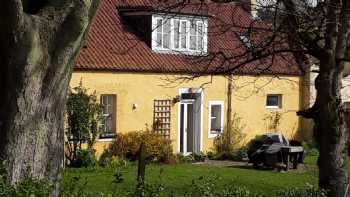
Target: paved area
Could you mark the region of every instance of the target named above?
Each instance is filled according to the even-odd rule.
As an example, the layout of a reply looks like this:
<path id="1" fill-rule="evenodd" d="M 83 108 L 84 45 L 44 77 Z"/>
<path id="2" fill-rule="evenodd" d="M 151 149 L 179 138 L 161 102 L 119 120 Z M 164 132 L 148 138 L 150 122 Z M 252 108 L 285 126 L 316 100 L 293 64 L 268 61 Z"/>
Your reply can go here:
<path id="1" fill-rule="evenodd" d="M 250 169 L 255 170 L 252 165 L 247 162 L 235 161 L 223 160 L 225 161 L 215 160 L 205 160 L 207 161 L 193 163 L 193 165 L 207 165 L 221 167 L 230 167 L 235 168 Z M 316 166 L 312 166 L 303 164 L 299 164 L 298 167 L 298 169 L 291 169 L 287 172 L 284 170 L 282 169 L 285 169 L 285 165 L 282 164 L 277 166 L 277 169 L 261 169 L 264 170 L 269 170 L 284 173 L 304 173 L 308 171 L 313 170 L 317 168 Z"/>

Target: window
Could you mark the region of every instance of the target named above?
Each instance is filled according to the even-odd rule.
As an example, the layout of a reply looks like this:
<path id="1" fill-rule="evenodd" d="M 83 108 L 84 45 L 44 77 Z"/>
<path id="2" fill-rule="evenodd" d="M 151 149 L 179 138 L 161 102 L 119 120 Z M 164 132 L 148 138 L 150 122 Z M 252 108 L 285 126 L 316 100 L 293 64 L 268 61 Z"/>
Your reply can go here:
<path id="1" fill-rule="evenodd" d="M 266 108 L 282 108 L 282 95 L 280 94 L 269 94 L 271 95 L 267 95 L 266 104 Z"/>
<path id="2" fill-rule="evenodd" d="M 100 125 L 100 131 L 101 133 L 100 138 L 111 138 L 115 136 L 116 124 L 115 125 L 116 119 L 116 95 L 101 95 L 101 104 L 103 108 L 102 117 L 102 119 Z"/>
<path id="3" fill-rule="evenodd" d="M 187 21 L 181 21 L 180 33 L 181 41 L 181 47 L 182 49 L 186 49 L 187 47 Z"/>
<path id="4" fill-rule="evenodd" d="M 198 21 L 197 24 L 197 34 L 198 50 L 203 51 L 204 47 L 204 25 L 202 21 Z"/>
<path id="5" fill-rule="evenodd" d="M 163 43 L 164 41 L 163 46 L 165 48 L 170 48 L 171 30 L 170 19 L 166 19 L 163 24 Z"/>
<path id="6" fill-rule="evenodd" d="M 166 19 L 158 18 L 156 20 L 156 46 L 162 48 L 170 48 L 171 30 L 170 19 Z"/>
<path id="7" fill-rule="evenodd" d="M 180 31 L 180 21 L 178 20 L 174 20 L 174 47 L 175 49 L 179 49 Z"/>
<path id="8" fill-rule="evenodd" d="M 223 101 L 209 101 L 209 137 L 215 137 L 217 134 L 222 132 L 223 130 L 223 114 L 224 116 L 223 109 Z"/>
<path id="9" fill-rule="evenodd" d="M 196 50 L 197 48 L 197 32 L 196 23 L 193 19 L 191 22 L 190 29 L 190 50 Z"/>
<path id="10" fill-rule="evenodd" d="M 153 18 L 152 46 L 152 49 L 156 51 L 169 51 L 185 53 L 190 54 L 203 54 L 207 52 L 207 19 L 202 17 L 169 16 L 161 15 L 154 15 Z"/>
<path id="11" fill-rule="evenodd" d="M 157 19 L 156 22 L 157 20 L 156 25 L 156 31 L 157 37 L 156 35 L 157 40 L 156 41 L 156 45 L 157 47 L 161 47 L 162 45 L 162 36 L 163 38 L 162 34 L 163 30 L 162 32 L 162 23 L 163 19 Z"/>

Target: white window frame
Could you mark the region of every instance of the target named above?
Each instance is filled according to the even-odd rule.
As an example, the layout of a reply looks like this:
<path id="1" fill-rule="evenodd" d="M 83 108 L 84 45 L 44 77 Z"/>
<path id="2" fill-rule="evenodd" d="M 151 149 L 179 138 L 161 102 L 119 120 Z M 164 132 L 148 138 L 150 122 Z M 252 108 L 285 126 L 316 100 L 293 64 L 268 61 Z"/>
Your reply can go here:
<path id="1" fill-rule="evenodd" d="M 282 107 L 283 102 L 282 100 L 282 96 L 283 98 L 282 94 L 267 94 L 266 97 L 265 107 L 268 109 L 281 109 Z M 267 101 L 269 96 L 277 96 L 278 98 L 278 105 L 269 106 L 267 105 Z"/>
<path id="2" fill-rule="evenodd" d="M 112 119 L 112 131 L 111 133 L 107 133 L 105 130 L 105 124 L 100 123 L 99 128 L 99 132 L 102 134 L 114 134 L 113 136 L 111 135 L 111 137 L 103 137 L 102 139 L 100 135 L 99 137 L 99 141 L 111 141 L 107 139 L 111 139 L 115 138 L 116 134 L 116 125 L 117 127 L 115 120 L 116 122 L 117 112 L 116 108 L 117 102 L 117 95 L 115 94 L 101 94 L 100 96 L 101 104 L 104 108 L 105 107 L 103 103 L 102 102 L 104 96 L 108 98 L 109 97 L 113 98 L 112 99 L 112 104 L 109 104 L 112 109 L 112 115 L 111 113 Z M 109 114 L 104 114 L 102 111 L 102 119 L 109 116 Z M 105 131 L 100 130 L 101 126 L 104 130 Z M 115 117 L 113 120 L 113 112 Z M 114 129 L 113 127 L 114 124 Z M 104 121 L 103 119 L 102 121 Z"/>
<path id="3" fill-rule="evenodd" d="M 202 39 L 203 39 L 202 43 L 203 41 L 202 45 L 203 49 L 201 49 L 204 50 L 204 49 L 207 50 L 207 49 L 204 48 L 207 47 L 206 44 L 207 46 L 207 28 L 204 27 L 206 27 L 204 21 L 199 21 L 201 20 L 197 21 L 196 22 L 196 26 L 197 30 L 195 31 L 197 31 L 196 42 L 197 48 L 199 48 L 198 41 L 201 36 L 200 34 L 199 36 L 198 30 L 199 24 L 202 24 L 202 29 L 203 27 L 202 31 L 203 37 Z M 199 50 L 200 52 L 200 49 Z"/>
<path id="4" fill-rule="evenodd" d="M 206 17 L 182 16 L 174 16 L 162 14 L 152 15 L 152 50 L 158 52 L 174 53 L 178 53 L 192 55 L 203 55 L 207 54 L 208 50 L 208 37 L 207 32 L 208 24 L 208 20 Z M 163 46 L 164 41 L 163 40 L 163 26 L 162 29 L 162 41 L 161 46 L 157 46 L 157 20 L 162 19 L 162 26 L 166 20 L 170 20 L 171 29 L 170 36 L 170 44 L 168 49 Z M 196 28 L 196 49 L 190 49 L 190 25 L 193 20 L 195 20 Z M 175 34 L 175 20 L 179 21 L 179 48 L 175 48 L 175 44 L 174 40 Z M 203 49 L 201 50 L 199 49 L 198 40 L 200 36 L 198 32 L 198 25 L 202 23 L 203 29 Z M 186 46 L 184 49 L 181 44 L 181 30 L 184 21 L 186 24 L 186 30 L 185 28 L 186 36 Z"/>
<path id="5" fill-rule="evenodd" d="M 208 108 L 208 138 L 214 138 L 220 133 L 223 133 L 224 121 L 224 101 L 209 101 Z M 221 131 L 218 133 L 215 133 L 211 132 L 211 118 L 212 120 L 211 113 L 212 105 L 221 105 L 221 124 L 220 122 Z"/>

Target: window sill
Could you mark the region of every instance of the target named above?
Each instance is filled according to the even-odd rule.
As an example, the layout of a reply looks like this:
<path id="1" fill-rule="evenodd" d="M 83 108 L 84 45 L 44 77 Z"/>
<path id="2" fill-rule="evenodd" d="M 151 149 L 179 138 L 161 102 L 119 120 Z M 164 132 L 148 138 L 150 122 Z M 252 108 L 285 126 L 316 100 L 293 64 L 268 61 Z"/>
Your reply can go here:
<path id="1" fill-rule="evenodd" d="M 115 141 L 115 138 L 101 138 L 96 141 L 100 142 L 110 142 Z"/>
<path id="2" fill-rule="evenodd" d="M 106 142 L 115 141 L 116 137 L 116 134 L 114 133 L 110 133 L 108 134 L 102 134 L 100 135 L 98 140 L 96 141 L 102 142 Z"/>
<path id="3" fill-rule="evenodd" d="M 153 46 L 152 50 L 157 53 L 169 54 L 182 55 L 199 56 L 207 56 L 208 54 L 208 52 L 206 51 L 190 50 L 173 49 L 162 48 L 154 47 Z"/>
<path id="4" fill-rule="evenodd" d="M 217 137 L 218 135 L 222 133 L 223 132 L 212 133 L 214 132 L 209 132 L 208 137 L 210 139 Z"/>
<path id="5" fill-rule="evenodd" d="M 281 109 L 281 107 L 277 106 L 266 106 L 266 109 Z"/>

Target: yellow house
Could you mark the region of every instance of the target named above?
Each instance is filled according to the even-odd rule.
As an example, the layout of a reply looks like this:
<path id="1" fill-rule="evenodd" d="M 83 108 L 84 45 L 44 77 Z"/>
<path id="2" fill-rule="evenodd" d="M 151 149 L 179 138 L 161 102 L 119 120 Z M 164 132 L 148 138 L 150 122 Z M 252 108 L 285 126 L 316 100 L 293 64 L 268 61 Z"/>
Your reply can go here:
<path id="1" fill-rule="evenodd" d="M 193 152 L 211 151 L 214 138 L 224 130 L 226 126 L 230 85 L 232 89 L 231 100 L 232 115 L 237 114 L 243 126 L 240 142 L 244 144 L 257 135 L 269 132 L 280 132 L 290 139 L 304 139 L 309 135 L 302 132 L 304 122 L 296 115 L 297 111 L 307 105 L 304 101 L 303 75 L 293 60 L 284 58 L 265 59 L 242 65 L 238 59 L 230 58 L 238 55 L 246 48 L 252 45 L 246 32 L 242 30 L 223 30 L 223 27 L 231 27 L 238 23 L 242 26 L 250 24 L 253 19 L 240 5 L 207 3 L 199 9 L 195 3 L 175 8 L 166 3 L 154 5 L 148 1 L 139 1 L 103 0 L 95 18 L 85 44 L 81 51 L 70 83 L 71 87 L 79 86 L 80 80 L 84 87 L 98 95 L 104 108 L 104 118 L 100 126 L 101 135 L 96 145 L 98 155 L 121 133 L 143 130 L 151 128 L 172 140 L 174 151 L 185 154 Z"/>

